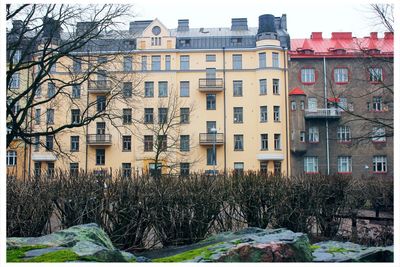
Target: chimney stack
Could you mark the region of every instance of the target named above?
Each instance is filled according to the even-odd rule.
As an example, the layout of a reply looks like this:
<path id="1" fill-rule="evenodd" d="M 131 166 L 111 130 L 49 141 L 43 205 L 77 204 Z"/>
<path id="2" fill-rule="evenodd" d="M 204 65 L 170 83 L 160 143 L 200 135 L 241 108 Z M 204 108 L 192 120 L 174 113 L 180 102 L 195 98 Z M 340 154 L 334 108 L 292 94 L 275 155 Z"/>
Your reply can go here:
<path id="1" fill-rule="evenodd" d="M 373 39 L 377 39 L 378 38 L 377 33 L 378 32 L 371 32 L 370 34 L 370 38 Z"/>
<path id="2" fill-rule="evenodd" d="M 324 39 L 322 37 L 322 32 L 313 32 L 312 31 L 311 36 L 310 38 L 314 40 L 320 40 Z"/>
<path id="3" fill-rule="evenodd" d="M 235 31 L 248 30 L 247 19 L 248 18 L 232 18 L 231 23 L 231 31 Z"/>
<path id="4" fill-rule="evenodd" d="M 177 31 L 189 31 L 189 20 L 187 19 L 179 19 L 178 22 L 178 26 Z"/>

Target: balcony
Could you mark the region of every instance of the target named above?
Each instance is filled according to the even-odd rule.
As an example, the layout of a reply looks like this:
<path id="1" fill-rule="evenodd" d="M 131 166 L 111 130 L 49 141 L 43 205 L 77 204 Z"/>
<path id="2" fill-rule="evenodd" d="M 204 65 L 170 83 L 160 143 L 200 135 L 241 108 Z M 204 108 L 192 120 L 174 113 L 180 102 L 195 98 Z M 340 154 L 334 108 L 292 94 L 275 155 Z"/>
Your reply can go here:
<path id="1" fill-rule="evenodd" d="M 337 108 L 329 108 L 325 109 L 306 109 L 305 112 L 305 119 L 339 119 L 341 115 L 341 111 Z"/>
<path id="2" fill-rule="evenodd" d="M 88 84 L 88 92 L 91 93 L 97 94 L 98 93 L 102 94 L 103 93 L 109 93 L 111 90 L 111 81 L 109 80 L 98 80 L 96 81 L 89 81 Z"/>
<path id="3" fill-rule="evenodd" d="M 199 91 L 204 92 L 216 92 L 223 91 L 224 84 L 223 83 L 223 79 L 221 78 L 200 78 L 199 81 Z"/>
<path id="4" fill-rule="evenodd" d="M 211 133 L 200 133 L 199 136 L 199 141 L 200 145 L 222 145 L 224 144 L 224 137 L 223 133 L 215 133 L 217 134 Z"/>
<path id="5" fill-rule="evenodd" d="M 87 137 L 87 144 L 90 145 L 99 145 L 97 146 L 111 145 L 111 134 L 88 134 Z"/>

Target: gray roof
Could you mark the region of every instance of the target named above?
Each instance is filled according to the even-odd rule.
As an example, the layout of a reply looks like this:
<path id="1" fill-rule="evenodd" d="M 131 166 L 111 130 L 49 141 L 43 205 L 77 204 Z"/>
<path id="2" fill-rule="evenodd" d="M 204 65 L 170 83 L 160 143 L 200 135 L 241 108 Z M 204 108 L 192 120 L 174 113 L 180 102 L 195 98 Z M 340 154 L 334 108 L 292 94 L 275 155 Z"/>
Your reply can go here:
<path id="1" fill-rule="evenodd" d="M 257 33 L 257 28 L 254 27 L 247 30 L 233 31 L 229 28 L 190 28 L 189 31 L 177 31 L 177 29 L 174 29 L 170 30 L 172 36 L 176 36 L 177 38 L 182 37 L 215 37 L 248 36 L 255 36 Z"/>

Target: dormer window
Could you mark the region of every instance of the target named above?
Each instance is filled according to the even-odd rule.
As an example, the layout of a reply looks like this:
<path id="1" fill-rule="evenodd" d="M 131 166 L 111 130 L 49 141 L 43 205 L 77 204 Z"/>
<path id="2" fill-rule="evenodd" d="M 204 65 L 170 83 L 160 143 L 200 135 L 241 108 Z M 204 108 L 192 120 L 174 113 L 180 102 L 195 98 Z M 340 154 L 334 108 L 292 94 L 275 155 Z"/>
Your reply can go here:
<path id="1" fill-rule="evenodd" d="M 191 40 L 189 39 L 182 39 L 180 40 L 179 41 L 180 45 L 183 47 L 190 46 Z"/>
<path id="2" fill-rule="evenodd" d="M 161 37 L 151 37 L 151 46 L 160 46 L 161 44 Z"/>
<path id="3" fill-rule="evenodd" d="M 235 44 L 241 44 L 242 42 L 242 38 L 240 37 L 234 37 L 236 38 L 231 38 L 231 42 Z"/>

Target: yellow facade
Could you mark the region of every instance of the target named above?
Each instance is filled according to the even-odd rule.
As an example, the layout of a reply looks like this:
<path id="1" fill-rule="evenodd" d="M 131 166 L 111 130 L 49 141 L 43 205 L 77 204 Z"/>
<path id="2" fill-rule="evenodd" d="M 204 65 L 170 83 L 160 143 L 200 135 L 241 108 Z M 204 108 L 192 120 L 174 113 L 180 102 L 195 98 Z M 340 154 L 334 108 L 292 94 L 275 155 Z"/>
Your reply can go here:
<path id="1" fill-rule="evenodd" d="M 200 171 L 213 170 L 214 166 L 207 163 L 207 148 L 213 148 L 212 142 L 200 142 L 200 134 L 207 132 L 207 121 L 216 121 L 217 134 L 223 134 L 223 142 L 215 145 L 217 157 L 215 169 L 221 172 L 233 170 L 237 166 L 243 166 L 244 170 L 259 170 L 261 165 L 267 166 L 269 172 L 274 173 L 274 162 L 279 162 L 282 174 L 289 174 L 289 149 L 287 139 L 287 61 L 286 51 L 280 45 L 279 40 L 259 40 L 255 48 L 207 49 L 176 49 L 176 39 L 164 25 L 156 19 L 149 25 L 137 39 L 137 49 L 131 52 L 117 53 L 113 51 L 109 52 L 85 54 L 75 54 L 83 58 L 95 60 L 100 56 L 107 57 L 109 61 L 104 69 L 114 78 L 115 90 L 121 89 L 123 82 L 132 81 L 135 96 L 128 99 L 123 97 L 112 100 L 108 108 L 113 110 L 115 114 L 120 114 L 120 118 L 99 119 L 84 127 L 65 130 L 56 135 L 55 150 L 60 149 L 65 153 L 48 152 L 44 147 L 35 148 L 31 145 L 31 168 L 34 168 L 35 162 L 42 162 L 40 166 L 45 171 L 49 162 L 54 164 L 56 169 L 70 169 L 70 162 L 79 164 L 79 169 L 91 171 L 100 169 L 115 170 L 121 169 L 122 163 L 130 163 L 132 168 L 140 171 L 149 169 L 149 164 L 153 162 L 155 153 L 144 151 L 144 135 L 155 135 L 146 125 L 140 123 L 143 119 L 145 108 L 154 108 L 154 123 L 157 123 L 158 107 L 169 107 L 168 102 L 176 98 L 179 107 L 191 108 L 189 123 L 179 125 L 168 133 L 168 142 L 172 142 L 169 136 L 190 135 L 190 151 L 180 153 L 178 141 L 176 147 L 161 153 L 160 160 L 164 166 L 170 165 L 172 172 L 179 172 L 179 162 L 186 162 L 190 164 L 190 171 Z M 79 108 L 82 115 L 89 103 L 93 103 L 101 93 L 88 90 L 88 81 L 81 85 L 81 98 L 71 100 L 70 96 L 60 95 L 53 101 L 40 107 L 42 115 L 48 107 L 54 109 L 54 127 L 71 122 L 71 109 Z M 111 135 L 111 140 L 89 144 L 87 134 L 96 134 L 96 122 L 106 122 L 105 133 Z M 206 68 L 215 68 L 215 78 L 222 78 L 222 87 L 216 89 L 207 85 L 200 88 L 201 79 L 206 78 Z M 67 68 L 72 68 L 72 60 L 66 58 L 58 63 L 53 77 L 68 80 L 71 76 Z M 133 123 L 128 125 L 123 125 L 121 117 L 123 108 L 132 108 Z M 168 97 L 158 97 L 158 81 L 168 81 Z M 123 59 L 127 56 L 133 56 L 133 71 L 123 72 Z M 180 81 L 189 81 L 189 97 L 180 97 Z M 243 107 L 243 123 L 234 123 L 234 107 Z M 208 94 L 216 94 L 215 110 L 207 110 L 206 96 Z M 160 45 L 152 45 L 154 35 L 151 30 L 155 26 L 161 27 Z M 144 97 L 145 82 L 154 82 L 154 97 Z M 33 132 L 47 129 L 46 117 L 42 116 L 39 124 L 32 123 Z M 161 56 L 161 70 L 151 71 L 152 56 Z M 96 149 L 105 149 L 105 163 L 100 165 L 96 164 Z M 123 151 L 123 135 L 131 135 L 131 151 Z M 235 150 L 234 135 L 243 135 L 243 150 Z M 189 56 L 189 70 L 180 70 L 180 60 L 182 55 Z M 243 83 L 242 96 L 234 96 L 234 82 L 239 80 Z M 242 55 L 242 69 L 233 69 L 233 55 Z M 71 136 L 79 136 L 79 151 L 71 152 Z M 260 122 L 260 106 L 267 106 L 267 122 Z M 261 134 L 268 134 L 268 150 L 261 150 Z M 260 79 L 267 79 L 267 94 L 260 94 Z M 266 53 L 266 67 L 259 68 L 259 53 Z M 273 79 L 279 79 L 279 94 L 273 94 Z M 274 149 L 274 134 L 280 134 L 280 149 Z M 278 53 L 279 66 L 272 66 L 272 53 Z M 141 71 L 142 56 L 147 56 L 147 71 Z M 274 106 L 279 106 L 279 121 L 274 121 Z M 215 55 L 215 62 L 206 62 L 206 55 Z M 165 70 L 166 56 L 170 56 L 170 70 Z M 46 97 L 46 88 L 42 88 L 42 96 L 37 97 L 37 101 Z M 90 115 L 96 113 L 96 105 L 89 108 Z M 168 172 L 167 168 L 163 168 L 163 172 Z M 82 65 L 83 71 L 87 67 Z M 42 136 L 41 142 L 45 142 Z"/>

